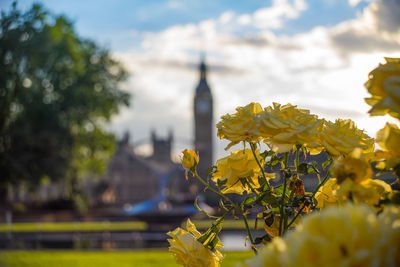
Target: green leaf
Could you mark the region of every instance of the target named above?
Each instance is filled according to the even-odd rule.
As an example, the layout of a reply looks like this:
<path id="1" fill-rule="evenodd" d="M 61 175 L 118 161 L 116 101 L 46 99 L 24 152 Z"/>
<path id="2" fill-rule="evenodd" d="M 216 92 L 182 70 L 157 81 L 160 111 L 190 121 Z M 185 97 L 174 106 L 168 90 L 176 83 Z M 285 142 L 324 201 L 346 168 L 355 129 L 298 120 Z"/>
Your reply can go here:
<path id="1" fill-rule="evenodd" d="M 284 160 L 284 157 L 283 156 L 279 156 L 273 155 L 270 160 L 271 161 L 267 162 L 267 165 L 271 166 L 271 167 L 276 165 Z"/>
<path id="2" fill-rule="evenodd" d="M 278 195 L 282 195 L 283 193 L 284 186 L 283 184 L 279 186 L 274 188 L 274 193 Z"/>
<path id="3" fill-rule="evenodd" d="M 242 210 L 243 208 L 247 209 L 252 208 L 254 206 L 256 199 L 256 197 L 252 196 L 247 196 L 243 202 L 241 204 Z"/>
<path id="4" fill-rule="evenodd" d="M 208 168 L 206 173 L 207 177 L 211 176 L 213 174 L 217 171 L 217 167 L 215 166 L 210 166 L 212 167 Z"/>
<path id="5" fill-rule="evenodd" d="M 302 174 L 306 174 L 304 175 L 308 174 L 309 166 L 308 168 L 308 163 L 304 162 L 305 163 L 301 163 L 298 167 L 298 173 Z"/>
<path id="6" fill-rule="evenodd" d="M 270 234 L 265 234 L 264 236 L 258 237 L 255 238 L 254 243 L 257 244 L 270 242 L 272 240 L 272 236 L 268 235 Z"/>
<path id="7" fill-rule="evenodd" d="M 279 204 L 277 200 L 275 195 L 274 195 L 270 192 L 265 192 L 263 196 L 262 197 L 262 203 L 264 206 L 271 205 L 273 207 L 278 206 Z"/>
<path id="8" fill-rule="evenodd" d="M 221 179 L 223 180 L 219 179 L 217 181 L 217 185 L 220 187 L 224 186 L 227 182 L 227 179 Z"/>
<path id="9" fill-rule="evenodd" d="M 275 152 L 271 150 L 265 150 L 264 152 L 259 155 L 265 160 L 267 157 L 271 157 L 276 154 L 275 153 Z"/>

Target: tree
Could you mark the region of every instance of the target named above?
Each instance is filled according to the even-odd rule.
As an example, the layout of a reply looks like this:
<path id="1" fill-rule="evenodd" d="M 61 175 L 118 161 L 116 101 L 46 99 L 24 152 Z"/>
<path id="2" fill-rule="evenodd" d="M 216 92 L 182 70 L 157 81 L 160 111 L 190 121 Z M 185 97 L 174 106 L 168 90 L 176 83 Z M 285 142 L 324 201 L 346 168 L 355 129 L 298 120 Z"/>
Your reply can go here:
<path id="1" fill-rule="evenodd" d="M 31 187 L 37 186 L 44 177 L 52 180 L 65 179 L 74 179 L 90 172 L 98 173 L 104 171 L 104 162 L 113 150 L 114 136 L 103 131 L 102 125 L 116 113 L 121 105 L 129 105 L 129 94 L 119 89 L 119 83 L 127 78 L 127 73 L 117 61 L 113 60 L 106 49 L 101 48 L 92 41 L 79 37 L 74 30 L 73 25 L 66 17 L 50 15 L 41 5 L 34 4 L 27 13 L 21 13 L 14 2 L 8 14 L 2 12 L 0 22 L 0 177 L 0 187 L 3 193 L 9 184 L 24 183 Z"/>

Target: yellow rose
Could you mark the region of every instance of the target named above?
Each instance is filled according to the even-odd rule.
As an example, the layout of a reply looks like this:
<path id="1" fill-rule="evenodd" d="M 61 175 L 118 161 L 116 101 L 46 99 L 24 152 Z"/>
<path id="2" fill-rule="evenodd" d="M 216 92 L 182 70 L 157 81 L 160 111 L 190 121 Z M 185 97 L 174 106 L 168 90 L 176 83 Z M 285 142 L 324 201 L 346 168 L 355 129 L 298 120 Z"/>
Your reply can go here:
<path id="1" fill-rule="evenodd" d="M 217 267 L 222 259 L 223 258 L 222 254 L 218 251 L 213 252 L 207 248 L 205 248 L 197 239 L 202 235 L 197 230 L 193 223 L 192 223 L 189 218 L 186 222 L 186 229 L 178 228 L 171 232 L 166 233 L 173 239 L 167 239 L 170 245 L 169 250 L 174 256 L 177 263 L 182 265 L 186 267 Z"/>
<path id="2" fill-rule="evenodd" d="M 187 169 L 191 169 L 197 165 L 199 161 L 199 157 L 197 153 L 195 151 L 186 149 L 182 151 L 183 156 L 181 158 L 181 162 L 184 168 L 185 167 Z"/>
<path id="3" fill-rule="evenodd" d="M 222 191 L 224 193 L 233 193 L 242 194 L 244 191 L 251 192 L 251 188 L 247 185 L 250 184 L 254 188 L 260 187 L 258 180 L 258 178 L 261 173 L 261 171 L 250 149 L 245 149 L 243 150 L 236 150 L 231 152 L 229 156 L 219 159 L 216 163 L 217 171 L 213 175 L 213 180 L 216 184 L 218 180 L 223 181 L 227 180 Z M 262 167 L 264 163 L 262 159 L 258 150 L 256 150 L 256 155 Z M 274 178 L 273 174 L 267 174 L 269 178 Z"/>
<path id="4" fill-rule="evenodd" d="M 351 197 L 353 202 L 357 204 L 364 203 L 374 208 L 384 196 L 392 191 L 390 185 L 385 182 L 381 180 L 376 180 L 370 179 L 357 183 L 347 178 L 342 184 L 341 182 L 339 189 L 337 189 L 336 194 L 338 199 L 341 204 L 345 203 Z"/>
<path id="5" fill-rule="evenodd" d="M 259 135 L 264 138 L 264 142 L 268 144 L 272 149 L 273 151 L 283 153 L 292 150 L 295 145 L 303 145 L 307 147 L 313 155 L 322 151 L 318 141 L 318 134 L 322 127 L 322 121 L 315 115 L 310 114 L 309 110 L 299 109 L 295 106 L 289 104 L 282 106 L 277 103 L 273 103 L 273 106 L 266 107 L 263 113 L 258 114 L 257 119 Z"/>
<path id="6" fill-rule="evenodd" d="M 388 123 L 386 123 L 385 127 L 377 132 L 376 140 L 377 144 L 384 150 L 379 150 L 375 152 L 376 160 L 384 160 L 377 164 L 377 168 L 390 170 L 400 164 L 400 130 L 397 125 Z"/>
<path id="7" fill-rule="evenodd" d="M 355 183 L 359 183 L 362 181 L 367 180 L 372 178 L 373 172 L 371 167 L 367 159 L 360 154 L 361 150 L 354 150 L 349 156 L 345 157 L 340 157 L 335 159 L 330 169 L 332 176 L 336 178 L 339 184 L 346 179 L 352 179 Z"/>
<path id="8" fill-rule="evenodd" d="M 250 103 L 244 107 L 240 107 L 236 108 L 237 112 L 233 114 L 227 114 L 221 117 L 221 120 L 216 126 L 218 130 L 216 135 L 221 139 L 226 139 L 231 141 L 225 149 L 227 150 L 232 146 L 240 142 L 245 141 L 255 143 L 260 141 L 262 139 L 256 133 L 256 124 L 254 120 L 254 116 L 259 113 L 263 112 L 261 105 L 258 103 Z"/>
<path id="9" fill-rule="evenodd" d="M 289 232 L 281 239 L 274 240 L 266 246 L 252 259 L 246 261 L 248 266 L 283 266 L 287 267 L 340 266 L 400 266 L 400 211 L 398 207 L 389 207 L 377 217 L 375 212 L 366 206 L 349 204 L 342 207 L 331 207 L 319 213 L 314 213 L 304 218 L 294 231 Z"/>
<path id="10" fill-rule="evenodd" d="M 337 156 L 350 154 L 354 149 L 359 148 L 365 153 L 372 152 L 374 148 L 374 140 L 364 133 L 364 131 L 358 129 L 353 121 L 349 119 L 346 120 L 338 119 L 334 123 L 326 120 L 324 126 L 320 135 L 321 144 L 325 149 L 331 156 Z"/>
<path id="11" fill-rule="evenodd" d="M 370 114 L 374 116 L 388 114 L 396 118 L 400 118 L 400 58 L 385 58 L 386 62 L 384 65 L 380 64 L 379 66 L 369 73 L 369 80 L 365 84 L 365 86 L 372 97 L 365 99 L 366 103 L 373 107 L 369 111 Z"/>
<path id="12" fill-rule="evenodd" d="M 322 186 L 316 194 L 315 197 L 318 203 L 317 208 L 321 209 L 332 206 L 343 205 L 351 198 L 354 203 L 359 204 L 363 203 L 375 208 L 383 197 L 393 191 L 390 186 L 390 185 L 383 181 L 370 179 L 364 180 L 357 182 L 351 179 L 346 179 L 339 184 L 337 178 L 331 178 Z"/>
<path id="13" fill-rule="evenodd" d="M 332 206 L 336 206 L 338 204 L 338 200 L 336 195 L 336 191 L 339 187 L 338 182 L 337 184 L 337 179 L 333 178 L 331 178 L 326 181 L 324 185 L 323 184 L 315 195 L 315 199 L 317 200 L 317 208 L 321 209 Z"/>

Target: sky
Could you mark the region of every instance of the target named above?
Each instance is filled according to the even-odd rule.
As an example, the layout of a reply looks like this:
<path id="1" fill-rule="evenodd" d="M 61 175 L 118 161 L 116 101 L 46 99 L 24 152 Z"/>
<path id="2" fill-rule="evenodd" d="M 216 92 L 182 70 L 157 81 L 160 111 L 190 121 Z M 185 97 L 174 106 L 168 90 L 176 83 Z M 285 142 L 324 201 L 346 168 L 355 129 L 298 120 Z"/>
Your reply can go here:
<path id="1" fill-rule="evenodd" d="M 400 0 L 280 0 L 264 1 L 194 0 L 190 1 L 172 0 L 164 1 L 112 0 L 60 0 L 56 1 L 46 0 L 40 2 L 53 13 L 65 15 L 73 21 L 80 36 L 91 39 L 108 48 L 114 57 L 122 62 L 132 75 L 122 87 L 133 95 L 131 107 L 122 109 L 106 127 L 120 136 L 125 131 L 129 131 L 133 143 L 138 145 L 138 151 L 147 152 L 151 129 L 155 129 L 158 135 L 166 136 L 169 129 L 173 130 L 175 139 L 174 150 L 176 156 L 182 148 L 190 147 L 193 134 L 193 117 L 192 110 L 194 91 L 199 77 L 197 68 L 203 53 L 209 68 L 208 79 L 214 98 L 214 118 L 217 123 L 221 115 L 235 112 L 236 106 L 243 106 L 253 101 L 269 107 L 274 101 L 283 104 L 290 103 L 309 110 L 320 117 L 332 120 L 339 118 L 352 119 L 373 138 L 377 130 L 383 127 L 386 121 L 392 121 L 389 117 L 368 117 L 369 106 L 363 100 L 369 95 L 363 85 L 370 71 L 384 61 L 384 57 L 400 57 Z M 226 141 L 218 140 L 215 134 L 215 154 L 217 158 L 225 156 Z M 17 3 L 21 9 L 27 9 L 36 1 L 22 0 Z M 7 10 L 13 1 L 3 0 L 0 4 L 0 10 Z"/>

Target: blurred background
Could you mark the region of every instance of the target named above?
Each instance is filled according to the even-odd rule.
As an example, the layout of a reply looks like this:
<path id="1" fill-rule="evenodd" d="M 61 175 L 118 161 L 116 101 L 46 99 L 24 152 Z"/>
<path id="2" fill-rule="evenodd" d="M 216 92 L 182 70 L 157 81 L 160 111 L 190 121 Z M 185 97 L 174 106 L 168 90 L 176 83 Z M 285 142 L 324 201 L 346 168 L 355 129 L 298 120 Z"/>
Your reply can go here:
<path id="1" fill-rule="evenodd" d="M 200 173 L 205 176 L 208 168 L 219 158 L 225 156 L 227 142 L 217 139 L 214 125 L 221 116 L 253 101 L 269 107 L 274 101 L 283 104 L 290 103 L 327 119 L 350 118 L 372 137 L 391 118 L 367 116 L 368 107 L 363 100 L 368 95 L 362 84 L 368 79 L 368 73 L 387 57 L 400 57 L 400 0 L 326 0 L 178 1 L 134 1 L 118 0 L 58 1 L 4 0 L 0 2 L 1 16 L 0 45 L 0 233 L 0 263 L 7 263 L 12 255 L 11 250 L 106 250 L 164 248 L 168 245 L 165 233 L 180 225 L 184 218 L 192 216 L 201 230 L 211 224 L 193 208 L 193 200 L 198 196 L 201 209 L 218 213 L 215 197 L 202 191 L 200 186 L 192 180 L 186 181 L 184 171 L 179 162 L 179 153 L 184 147 L 200 151 Z M 237 229 L 243 226 L 230 220 L 223 240 L 228 250 L 246 249 L 242 241 L 246 235 Z M 127 267 L 133 260 L 127 257 Z"/>

